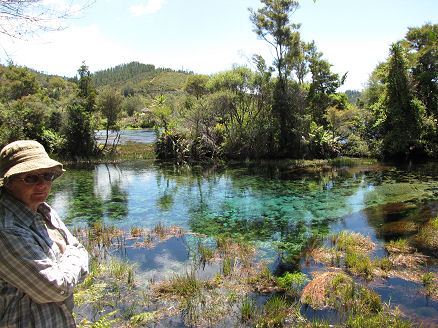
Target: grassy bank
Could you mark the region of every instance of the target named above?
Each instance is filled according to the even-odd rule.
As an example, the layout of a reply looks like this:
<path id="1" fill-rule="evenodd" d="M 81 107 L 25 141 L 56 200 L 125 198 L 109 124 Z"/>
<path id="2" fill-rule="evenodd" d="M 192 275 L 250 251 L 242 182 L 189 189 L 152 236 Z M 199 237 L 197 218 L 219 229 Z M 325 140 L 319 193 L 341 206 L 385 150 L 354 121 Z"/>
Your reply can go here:
<path id="1" fill-rule="evenodd" d="M 111 163 L 116 163 L 140 159 L 156 160 L 155 148 L 155 144 L 152 143 L 148 144 L 132 142 L 128 141 L 125 145 L 119 145 L 114 149 L 110 147 L 110 148 L 104 150 L 97 156 L 80 157 L 70 158 L 65 158 L 57 156 L 52 153 L 51 157 L 65 164 L 88 164 Z"/>

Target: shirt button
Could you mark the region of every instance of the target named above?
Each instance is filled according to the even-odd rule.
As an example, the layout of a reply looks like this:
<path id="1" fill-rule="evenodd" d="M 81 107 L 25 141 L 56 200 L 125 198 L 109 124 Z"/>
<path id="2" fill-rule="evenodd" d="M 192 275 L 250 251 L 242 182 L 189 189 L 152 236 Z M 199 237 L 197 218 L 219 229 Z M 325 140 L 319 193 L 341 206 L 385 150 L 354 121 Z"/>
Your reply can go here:
<path id="1" fill-rule="evenodd" d="M 63 295 L 65 294 L 65 291 L 60 291 L 60 294 Z"/>

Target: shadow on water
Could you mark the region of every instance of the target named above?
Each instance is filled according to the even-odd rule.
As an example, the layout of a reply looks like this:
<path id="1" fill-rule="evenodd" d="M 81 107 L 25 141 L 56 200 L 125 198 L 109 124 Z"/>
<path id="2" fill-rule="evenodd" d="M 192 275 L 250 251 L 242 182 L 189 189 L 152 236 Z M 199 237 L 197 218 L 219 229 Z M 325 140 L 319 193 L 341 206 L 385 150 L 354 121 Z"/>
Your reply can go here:
<path id="1" fill-rule="evenodd" d="M 177 225 L 188 231 L 212 237 L 221 234 L 242 237 L 255 243 L 260 251 L 259 260 L 271 260 L 271 269 L 279 274 L 297 269 L 310 273 L 319 266 L 307 267 L 300 259 L 302 248 L 311 240 L 325 239 L 335 231 L 350 230 L 368 236 L 378 245 L 372 256 L 384 257 L 387 253 L 383 246 L 385 242 L 414 236 L 425 222 L 438 214 L 438 188 L 436 182 L 438 175 L 438 165 L 431 164 L 403 169 L 375 164 L 364 166 L 332 168 L 293 169 L 272 164 L 237 164 L 207 167 L 136 161 L 127 163 L 94 166 L 85 168 L 68 167 L 65 175 L 54 183 L 51 197 L 48 202 L 55 208 L 70 226 L 90 225 L 98 220 L 127 230 L 133 227 L 151 228 L 160 222 L 165 225 Z M 147 250 L 127 247 L 123 256 L 138 264 L 144 279 L 159 279 L 184 270 L 189 260 L 188 244 L 186 236 L 172 238 Z M 422 285 L 397 278 L 389 278 L 371 286 L 382 295 L 383 301 L 399 306 L 411 317 L 422 321 L 426 324 L 436 324 L 438 304 L 418 292 Z M 329 318 L 333 315 L 332 311 L 306 311 L 309 316 Z M 437 271 L 437 264 L 432 264 L 427 270 Z"/>

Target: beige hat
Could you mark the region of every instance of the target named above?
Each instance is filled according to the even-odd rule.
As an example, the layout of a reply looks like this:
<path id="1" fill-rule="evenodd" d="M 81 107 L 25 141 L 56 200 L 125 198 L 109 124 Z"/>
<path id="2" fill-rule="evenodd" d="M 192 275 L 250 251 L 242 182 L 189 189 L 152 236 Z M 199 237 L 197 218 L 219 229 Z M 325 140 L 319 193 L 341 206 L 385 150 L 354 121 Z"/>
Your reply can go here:
<path id="1" fill-rule="evenodd" d="M 3 186 L 5 179 L 11 176 L 40 169 L 53 168 L 57 177 L 61 176 L 65 171 L 62 164 L 50 158 L 42 145 L 36 141 L 30 140 L 18 140 L 7 145 L 0 151 L 0 186 Z"/>

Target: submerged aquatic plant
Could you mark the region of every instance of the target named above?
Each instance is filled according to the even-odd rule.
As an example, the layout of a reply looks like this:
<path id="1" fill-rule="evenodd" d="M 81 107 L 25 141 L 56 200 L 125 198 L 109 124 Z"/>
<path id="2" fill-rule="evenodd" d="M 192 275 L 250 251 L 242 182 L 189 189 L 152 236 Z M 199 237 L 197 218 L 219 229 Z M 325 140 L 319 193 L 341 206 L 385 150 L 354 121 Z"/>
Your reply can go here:
<path id="1" fill-rule="evenodd" d="M 254 274 L 247 277 L 247 283 L 251 285 L 256 290 L 260 292 L 268 292 L 273 290 L 276 289 L 277 284 L 277 280 L 270 270 L 267 266 L 264 266 Z"/>
<path id="2" fill-rule="evenodd" d="M 330 294 L 329 291 L 331 287 L 331 282 L 336 279 L 337 283 L 343 285 L 350 286 L 352 282 L 352 278 L 342 272 L 324 272 L 312 280 L 304 289 L 300 299 L 302 303 L 308 304 L 316 309 L 321 309 L 329 306 L 329 301 L 327 297 Z"/>
<path id="3" fill-rule="evenodd" d="M 431 272 L 425 272 L 422 277 L 422 282 L 425 287 L 431 285 L 434 279 L 434 274 Z"/>
<path id="4" fill-rule="evenodd" d="M 402 318 L 401 314 L 396 310 L 395 311 L 391 309 L 386 305 L 385 308 L 377 313 L 372 315 L 368 313 L 361 313 L 349 314 L 344 326 L 350 328 L 361 328 L 365 327 L 370 328 L 378 328 L 382 327 L 389 328 L 406 328 L 417 327 L 411 321 L 406 319 Z"/>
<path id="5" fill-rule="evenodd" d="M 132 227 L 130 231 L 131 235 L 131 236 L 136 237 L 140 237 L 138 236 L 144 235 L 142 234 L 146 231 L 144 229 L 137 227 L 133 226 L 135 227 Z"/>
<path id="6" fill-rule="evenodd" d="M 222 252 L 226 252 L 228 247 L 229 241 L 229 239 L 224 235 L 217 235 L 215 236 L 216 248 L 217 250 Z"/>
<path id="7" fill-rule="evenodd" d="M 233 239 L 223 236 L 216 238 L 216 248 L 206 246 L 200 237 L 196 242 L 191 270 L 175 275 L 167 281 L 154 283 L 152 281 L 146 289 L 140 290 L 134 280 L 135 266 L 112 258 L 92 257 L 90 275 L 77 291 L 75 297 L 81 306 L 91 306 L 95 317 L 114 308 L 122 309 L 119 314 L 120 326 L 126 327 L 147 326 L 159 321 L 165 316 L 181 315 L 187 326 L 204 327 L 221 324 L 220 320 L 225 319 L 225 324 L 229 324 L 229 320 L 237 320 L 237 325 L 263 327 L 275 327 L 288 326 L 305 328 L 316 327 L 328 327 L 328 323 L 316 320 L 312 322 L 301 316 L 299 310 L 301 302 L 293 301 L 300 296 L 302 287 L 307 281 L 307 276 L 301 272 L 287 273 L 280 277 L 275 277 L 264 263 L 255 263 L 255 248 L 243 239 Z M 300 301 L 316 308 L 330 307 L 336 309 L 343 320 L 350 320 L 352 326 L 357 327 L 362 322 L 378 322 L 387 315 L 380 298 L 375 292 L 363 286 L 355 284 L 352 278 L 345 273 L 339 271 L 325 273 L 315 279 L 304 288 Z M 351 273 L 355 270 L 366 276 L 368 266 L 360 267 L 359 262 L 364 261 L 364 254 L 357 253 L 355 258 L 351 247 L 345 247 L 345 250 L 332 248 L 329 260 L 340 263 L 342 259 Z M 213 279 L 201 280 L 196 262 L 200 260 L 218 260 L 222 274 L 218 272 Z M 137 231 L 126 232 L 120 239 L 125 238 L 141 240 L 151 236 L 151 246 L 163 240 L 158 236 L 166 230 L 165 240 L 175 229 L 160 225 L 157 230 L 134 237 Z M 268 300 L 258 311 L 254 298 L 249 297 L 253 292 L 270 293 Z M 98 224 L 97 230 L 104 234 L 104 228 Z M 435 281 L 433 277 L 427 280 L 432 286 Z M 134 243 L 135 247 L 141 247 L 142 243 Z M 99 321 L 92 317 L 90 323 Z M 312 254 L 318 251 L 314 249 Z"/>
<path id="8" fill-rule="evenodd" d="M 109 273 L 115 278 L 120 280 L 124 280 L 126 281 L 128 285 L 130 285 L 134 284 L 135 266 L 135 264 L 130 264 L 129 262 L 121 260 L 117 258 L 113 258 L 110 260 L 109 269 Z"/>
<path id="9" fill-rule="evenodd" d="M 161 237 L 160 238 L 164 237 L 166 233 L 166 229 L 162 223 L 161 221 L 157 223 L 153 229 L 153 230 L 157 236 Z"/>
<path id="10" fill-rule="evenodd" d="M 201 294 L 197 295 L 191 295 L 188 297 L 183 298 L 180 304 L 181 311 L 185 319 L 185 323 L 189 325 L 195 324 L 197 322 L 201 319 L 201 312 L 199 308 L 202 303 L 201 298 Z"/>
<path id="11" fill-rule="evenodd" d="M 234 264 L 235 264 L 234 260 L 228 257 L 225 257 L 222 261 L 222 272 L 223 276 L 229 276 L 233 273 L 234 269 Z"/>
<path id="12" fill-rule="evenodd" d="M 114 311 L 107 314 L 103 315 L 100 319 L 95 322 L 94 323 L 85 319 L 80 322 L 80 324 L 76 327 L 81 328 L 109 328 L 114 327 L 115 323 L 119 322 L 119 318 L 111 319 L 110 318 L 115 315 L 117 311 Z"/>
<path id="13" fill-rule="evenodd" d="M 392 270 L 393 266 L 392 262 L 387 258 L 386 257 L 384 258 L 379 258 L 374 261 L 375 266 L 383 270 L 386 274 L 390 272 Z"/>
<path id="14" fill-rule="evenodd" d="M 195 242 L 196 245 L 193 251 L 194 252 L 193 257 L 193 261 L 199 264 L 203 267 L 204 267 L 206 263 L 212 261 L 215 255 L 215 252 L 213 248 L 206 246 L 203 242 L 201 238 L 197 238 Z"/>
<path id="15" fill-rule="evenodd" d="M 355 283 L 353 279 L 344 273 L 340 272 L 325 272 L 313 280 L 304 290 L 301 301 L 310 305 L 314 308 L 322 308 L 329 307 L 337 310 L 340 316 L 339 321 L 342 324 L 342 318 L 346 318 L 350 323 L 356 327 L 365 327 L 357 325 L 362 319 L 355 320 L 359 317 L 368 318 L 378 318 L 374 320 L 379 320 L 383 318 L 391 317 L 392 315 L 388 308 L 384 306 L 383 302 L 378 294 L 372 290 L 362 285 Z M 370 327 L 387 327 L 386 325 L 380 326 L 375 326 L 371 325 Z M 351 327 L 349 323 L 344 327 Z M 387 326 L 390 327 L 398 327 L 396 326 Z"/>
<path id="16" fill-rule="evenodd" d="M 79 227 L 73 230 L 73 234 L 77 237 L 87 250 L 92 256 L 101 257 L 105 257 L 111 248 L 125 245 L 126 232 L 121 230 L 117 230 L 114 226 L 108 226 L 100 221 L 96 221 L 89 227 Z"/>

